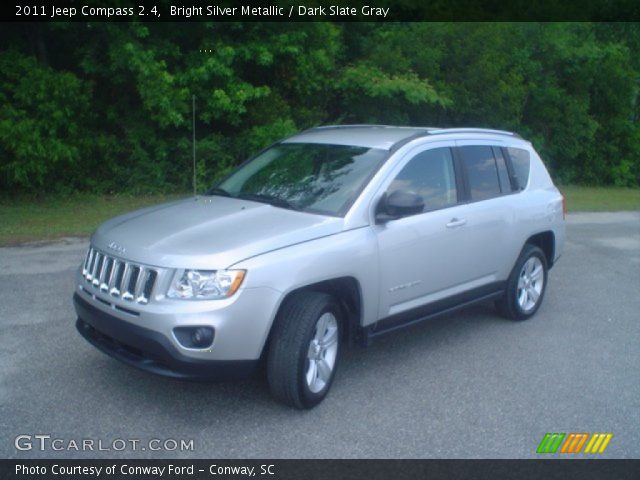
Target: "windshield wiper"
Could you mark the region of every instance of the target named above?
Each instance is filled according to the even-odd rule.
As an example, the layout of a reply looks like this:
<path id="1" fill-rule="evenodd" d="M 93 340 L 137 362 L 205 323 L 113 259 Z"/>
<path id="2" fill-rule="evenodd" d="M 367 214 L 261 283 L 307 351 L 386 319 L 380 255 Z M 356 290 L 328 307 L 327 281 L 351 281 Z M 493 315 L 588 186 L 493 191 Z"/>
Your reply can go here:
<path id="1" fill-rule="evenodd" d="M 269 204 L 278 207 L 294 210 L 300 210 L 300 208 L 294 205 L 286 200 L 272 195 L 255 193 L 239 193 L 236 198 L 256 201 Z"/>
<path id="2" fill-rule="evenodd" d="M 232 197 L 232 195 L 227 191 L 222 188 L 218 187 L 214 187 L 207 192 L 208 195 L 215 195 L 228 197 Z"/>

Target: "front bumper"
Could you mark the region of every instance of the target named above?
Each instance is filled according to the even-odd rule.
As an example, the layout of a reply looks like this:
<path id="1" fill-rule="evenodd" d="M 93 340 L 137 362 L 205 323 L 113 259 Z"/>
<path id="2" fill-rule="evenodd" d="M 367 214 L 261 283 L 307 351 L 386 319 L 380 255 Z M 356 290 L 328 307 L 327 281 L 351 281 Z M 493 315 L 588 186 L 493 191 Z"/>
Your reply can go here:
<path id="1" fill-rule="evenodd" d="M 259 360 L 212 360 L 188 356 L 179 351 L 174 342 L 161 332 L 142 327 L 121 319 L 93 305 L 76 293 L 73 298 L 77 316 L 76 328 L 84 338 L 101 351 L 125 363 L 149 372 L 170 377 L 188 379 L 222 380 L 244 378 L 251 374 Z"/>

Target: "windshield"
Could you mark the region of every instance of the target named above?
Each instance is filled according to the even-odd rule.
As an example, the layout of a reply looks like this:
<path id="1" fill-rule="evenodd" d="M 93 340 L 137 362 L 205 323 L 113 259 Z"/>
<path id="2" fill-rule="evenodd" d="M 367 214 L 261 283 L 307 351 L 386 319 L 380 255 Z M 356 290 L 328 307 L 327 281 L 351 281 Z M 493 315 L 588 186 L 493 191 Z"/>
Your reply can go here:
<path id="1" fill-rule="evenodd" d="M 213 195 L 224 195 L 269 203 L 279 207 L 337 216 L 344 215 L 364 186 L 383 161 L 387 153 L 385 150 L 363 147 L 323 144 L 297 143 L 283 143 L 270 148 L 240 167 L 224 180 L 208 192 Z"/>

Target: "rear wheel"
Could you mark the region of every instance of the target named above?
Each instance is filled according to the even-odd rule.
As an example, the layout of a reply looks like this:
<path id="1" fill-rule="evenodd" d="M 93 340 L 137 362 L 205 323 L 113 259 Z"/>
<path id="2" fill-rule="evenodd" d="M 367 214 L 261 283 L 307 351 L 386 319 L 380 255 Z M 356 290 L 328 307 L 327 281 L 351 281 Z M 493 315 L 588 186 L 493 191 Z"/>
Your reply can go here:
<path id="1" fill-rule="evenodd" d="M 541 249 L 531 244 L 526 244 L 511 273 L 506 286 L 504 297 L 496 303 L 498 308 L 505 317 L 515 320 L 525 320 L 533 316 L 541 305 L 546 289 L 548 268 L 545 254 Z"/>
<path id="2" fill-rule="evenodd" d="M 303 291 L 286 300 L 277 316 L 270 344 L 267 361 L 267 375 L 271 391 L 275 398 L 288 405 L 298 408 L 311 408 L 321 402 L 327 394 L 332 384 L 338 362 L 341 343 L 341 311 L 334 299 L 329 295 L 321 292 Z"/>

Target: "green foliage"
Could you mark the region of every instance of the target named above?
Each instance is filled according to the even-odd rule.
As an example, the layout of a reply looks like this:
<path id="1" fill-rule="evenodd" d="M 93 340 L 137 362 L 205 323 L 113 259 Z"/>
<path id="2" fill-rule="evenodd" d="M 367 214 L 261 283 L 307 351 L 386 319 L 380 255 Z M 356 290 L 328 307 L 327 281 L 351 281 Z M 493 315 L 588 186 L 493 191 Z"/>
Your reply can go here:
<path id="1" fill-rule="evenodd" d="M 9 192 L 65 192 L 77 190 L 99 193 L 184 191 L 192 187 L 191 98 L 197 98 L 198 186 L 201 191 L 244 159 L 282 137 L 314 125 L 330 123 L 379 123 L 439 126 L 478 126 L 516 130 L 534 143 L 559 182 L 638 187 L 640 175 L 640 105 L 640 25 L 573 23 L 552 24 L 468 23 L 339 24 L 325 23 L 237 23 L 143 24 L 123 23 L 15 24 L 0 31 L 0 189 Z"/>
<path id="2" fill-rule="evenodd" d="M 353 106 L 341 119 L 348 121 L 363 121 L 369 123 L 408 123 L 408 116 L 397 105 L 404 105 L 408 107 L 437 104 L 442 107 L 450 103 L 447 99 L 439 95 L 426 79 L 421 79 L 418 75 L 411 71 L 401 74 L 388 74 L 372 64 L 361 63 L 343 69 L 340 80 L 337 85 L 340 94 L 341 103 Z"/>
<path id="3" fill-rule="evenodd" d="M 4 184 L 25 189 L 29 188 L 46 189 L 54 182 L 64 182 L 64 172 L 77 167 L 86 149 L 87 137 L 82 127 L 90 104 L 89 89 L 73 73 L 57 72 L 50 68 L 39 64 L 33 57 L 23 56 L 13 49 L 0 54 L 0 154 L 2 161 L 0 168 Z"/>

